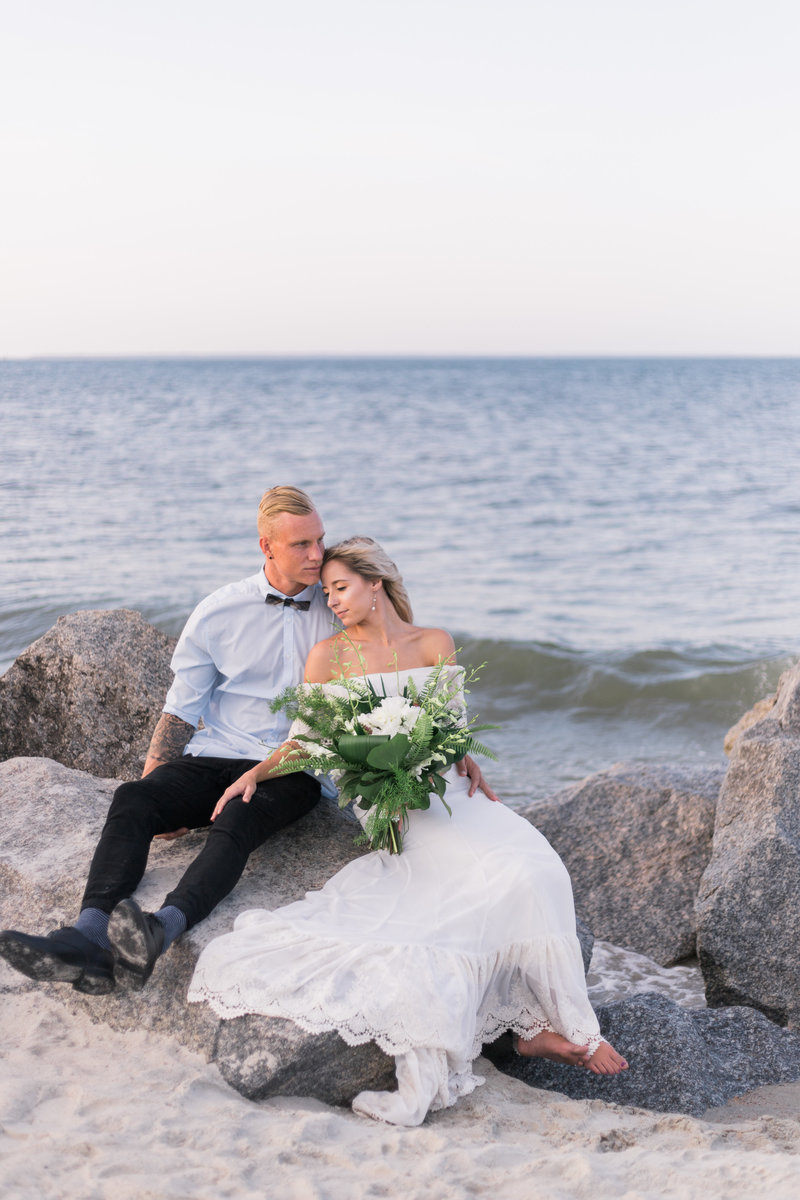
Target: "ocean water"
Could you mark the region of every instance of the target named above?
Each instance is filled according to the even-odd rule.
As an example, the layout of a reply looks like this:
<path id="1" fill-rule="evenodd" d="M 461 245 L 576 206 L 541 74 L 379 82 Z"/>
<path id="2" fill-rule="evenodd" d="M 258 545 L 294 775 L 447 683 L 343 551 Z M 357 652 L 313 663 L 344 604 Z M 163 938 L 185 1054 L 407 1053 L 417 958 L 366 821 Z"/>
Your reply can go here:
<path id="1" fill-rule="evenodd" d="M 418 621 L 451 629 L 466 661 L 486 664 L 470 700 L 482 717 L 501 726 L 487 738 L 501 757 L 486 770 L 511 804 L 525 803 L 617 761 L 721 763 L 724 731 L 757 699 L 770 692 L 799 649 L 800 576 L 796 551 L 800 502 L 800 360 L 512 359 L 175 359 L 0 361 L 2 576 L 0 580 L 0 671 L 63 613 L 84 608 L 134 607 L 166 632 L 177 633 L 194 604 L 215 587 L 259 568 L 255 514 L 265 487 L 290 481 L 312 492 L 331 540 L 363 531 L 384 543 L 406 578 Z"/>

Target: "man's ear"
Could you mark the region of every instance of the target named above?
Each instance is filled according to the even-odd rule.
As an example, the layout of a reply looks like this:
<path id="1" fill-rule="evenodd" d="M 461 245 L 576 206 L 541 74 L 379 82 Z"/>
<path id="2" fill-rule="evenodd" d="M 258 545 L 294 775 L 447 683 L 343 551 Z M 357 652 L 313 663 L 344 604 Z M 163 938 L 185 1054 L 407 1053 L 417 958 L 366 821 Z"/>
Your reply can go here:
<path id="1" fill-rule="evenodd" d="M 266 558 L 271 558 L 269 538 L 263 536 L 259 538 L 259 544 L 262 552 Z"/>

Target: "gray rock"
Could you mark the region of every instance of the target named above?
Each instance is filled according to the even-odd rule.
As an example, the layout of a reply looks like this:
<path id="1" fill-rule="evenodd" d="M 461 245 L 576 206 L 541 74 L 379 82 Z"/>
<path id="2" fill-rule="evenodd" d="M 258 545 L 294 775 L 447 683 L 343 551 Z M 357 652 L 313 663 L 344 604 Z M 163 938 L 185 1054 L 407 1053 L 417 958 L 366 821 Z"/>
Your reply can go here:
<path id="1" fill-rule="evenodd" d="M 376 1064 L 393 1075 L 393 1063 L 373 1047 L 354 1052 L 336 1036 L 316 1038 L 285 1022 L 255 1017 L 224 1023 L 204 1004 L 186 1004 L 186 994 L 198 955 L 208 941 L 231 928 L 236 915 L 248 908 L 273 908 L 300 898 L 365 850 L 353 845 L 358 823 L 332 801 L 321 801 L 311 813 L 270 840 L 252 855 L 240 883 L 206 920 L 183 936 L 158 964 L 144 992 L 118 990 L 108 996 L 86 997 L 66 984 L 39 984 L 73 1011 L 81 1011 L 119 1030 L 146 1028 L 165 1034 L 213 1059 L 218 1054 L 222 1072 L 248 1095 L 291 1091 L 314 1095 L 313 1076 L 318 1076 L 324 1097 L 350 1097 L 381 1077 Z M 46 759 L 18 758 L 0 764 L 0 802 L 4 816 L 0 831 L 0 926 L 42 934 L 77 917 L 87 869 L 117 781 L 95 778 Z M 202 847 L 205 834 L 201 830 L 172 842 L 153 842 L 146 876 L 135 896 L 146 910 L 155 909 Z M 0 960 L 0 988 L 21 985 L 22 977 Z M 266 1067 L 253 1051 L 261 1040 L 268 1049 Z M 276 1073 L 275 1087 L 271 1089 L 270 1070 Z"/>
<path id="2" fill-rule="evenodd" d="M 272 839 L 252 855 L 240 884 L 205 921 L 183 936 L 158 964 L 144 992 L 118 991 L 108 996 L 86 997 L 66 985 L 41 985 L 73 1010 L 85 1012 L 119 1030 L 146 1028 L 171 1036 L 216 1061 L 225 1080 L 252 1100 L 280 1094 L 312 1096 L 334 1104 L 348 1103 L 359 1090 L 391 1088 L 395 1063 L 372 1043 L 350 1048 L 334 1033 L 314 1037 L 288 1021 L 251 1015 L 223 1022 L 204 1004 L 187 1004 L 185 997 L 198 955 L 210 939 L 231 929 L 235 916 L 249 908 L 276 908 L 322 886 L 325 880 L 365 849 L 353 845 L 359 828 L 353 816 L 324 799 L 313 812 Z M 85 876 L 116 782 L 71 770 L 48 759 L 22 758 L 0 763 L 0 802 L 5 816 L 0 831 L 0 927 L 42 933 L 75 919 L 79 908 Z M 147 872 L 136 897 L 146 910 L 156 908 L 202 846 L 205 834 L 202 830 L 171 842 L 153 842 Z M 594 942 L 590 930 L 577 927 L 587 970 Z M 20 985 L 20 978 L 0 960 L 0 988 Z"/>
<path id="3" fill-rule="evenodd" d="M 584 970 L 584 974 L 588 974 L 590 967 L 594 944 L 594 935 L 580 919 L 576 919 L 576 933 L 580 944 Z"/>
<path id="4" fill-rule="evenodd" d="M 800 696 L 800 662 L 782 676 L 773 708 L 736 739 L 718 803 L 711 859 L 701 881 L 697 900 L 698 952 L 709 1005 L 749 1004 L 783 1024 L 800 1027 Z"/>
<path id="5" fill-rule="evenodd" d="M 333 1105 L 348 1105 L 359 1090 L 392 1090 L 396 1085 L 394 1061 L 371 1042 L 354 1047 L 347 1046 L 335 1032 L 319 1035 L 306 1034 L 290 1021 L 250 1015 L 221 1023 L 212 1055 L 225 1081 L 249 1099 L 258 1100 L 277 1095 L 310 1096 Z"/>
<path id="6" fill-rule="evenodd" d="M 602 1034 L 628 1059 L 630 1069 L 612 1077 L 597 1076 L 583 1069 L 514 1055 L 506 1042 L 484 1050 L 501 1070 L 533 1086 L 556 1091 L 575 1099 L 598 1099 L 664 1112 L 677 1112 L 697 1116 L 752 1088 L 800 1079 L 800 1035 L 778 1027 L 754 1009 L 741 1007 L 684 1010 L 666 997 L 647 992 L 597 1009 Z"/>
<path id="7" fill-rule="evenodd" d="M 724 738 L 724 750 L 727 755 L 731 754 L 738 738 L 755 724 L 770 714 L 776 703 L 777 693 L 760 700 L 729 729 Z"/>
<path id="8" fill-rule="evenodd" d="M 0 761 L 19 756 L 43 756 L 102 777 L 134 779 L 140 776 L 149 742 L 173 676 L 169 665 L 175 641 L 145 622 L 140 614 L 131 610 L 82 611 L 59 618 L 56 625 L 18 657 L 0 681 Z"/>
<path id="9" fill-rule="evenodd" d="M 577 911 L 596 937 L 647 955 L 662 965 L 672 965 L 695 952 L 694 902 L 699 881 L 709 859 L 716 798 L 724 776 L 723 769 L 619 765 L 591 777 L 523 810 L 523 814 L 541 830 L 563 859 L 571 875 Z"/>

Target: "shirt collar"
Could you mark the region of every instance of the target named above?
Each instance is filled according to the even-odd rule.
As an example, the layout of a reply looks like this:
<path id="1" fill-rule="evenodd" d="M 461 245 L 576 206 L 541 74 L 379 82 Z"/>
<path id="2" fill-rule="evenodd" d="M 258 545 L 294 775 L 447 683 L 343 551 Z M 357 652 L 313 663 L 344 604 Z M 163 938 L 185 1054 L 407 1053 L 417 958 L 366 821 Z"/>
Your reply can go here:
<path id="1" fill-rule="evenodd" d="M 298 593 L 290 597 L 268 581 L 265 570 L 262 568 L 258 575 L 258 589 L 264 599 L 269 592 L 282 598 L 305 601 L 306 600 L 311 601 L 315 593 L 319 586 L 318 584 L 310 585 Z"/>

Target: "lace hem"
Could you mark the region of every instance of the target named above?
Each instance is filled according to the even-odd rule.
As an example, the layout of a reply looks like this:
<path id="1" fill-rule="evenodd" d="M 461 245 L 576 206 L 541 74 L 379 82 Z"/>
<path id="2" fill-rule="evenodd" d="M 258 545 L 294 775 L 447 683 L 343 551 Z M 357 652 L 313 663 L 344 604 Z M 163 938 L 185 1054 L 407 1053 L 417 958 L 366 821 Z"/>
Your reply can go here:
<path id="1" fill-rule="evenodd" d="M 552 1030 L 579 1044 L 589 1043 L 593 1051 L 600 1040 L 599 1028 L 587 996 L 577 940 L 570 935 L 552 935 L 505 947 L 502 953 L 477 956 L 433 946 L 359 945 L 303 935 L 278 923 L 269 930 L 267 947 L 259 933 L 250 961 L 243 960 L 239 933 L 212 942 L 200 959 L 188 995 L 189 1002 L 205 1002 L 224 1020 L 255 1014 L 289 1019 L 311 1035 L 335 1031 L 351 1046 L 373 1041 L 386 1053 L 395 1057 L 421 1047 L 443 1050 L 465 1062 L 476 1058 L 484 1045 L 509 1030 L 529 1039 L 544 1030 Z"/>
<path id="2" fill-rule="evenodd" d="M 450 1032 L 431 1028 L 422 1041 L 412 1038 L 405 1028 L 383 1029 L 366 1024 L 360 1014 L 350 1019 L 328 1016 L 320 1011 L 311 1014 L 276 998 L 237 1002 L 223 1001 L 216 992 L 202 985 L 194 986 L 188 998 L 191 1003 L 207 1003 L 220 1018 L 227 1020 L 252 1015 L 261 1015 L 290 1020 L 312 1036 L 335 1031 L 348 1046 L 356 1046 L 372 1041 L 389 1056 L 397 1057 L 423 1045 L 429 1048 L 443 1048 L 453 1042 Z M 592 1034 L 574 1029 L 567 1033 L 550 1022 L 536 1017 L 533 1012 L 516 1010 L 505 1018 L 494 1013 L 475 1030 L 469 1052 L 470 1061 L 479 1056 L 483 1047 L 509 1031 L 529 1040 L 542 1031 L 558 1032 L 578 1044 L 589 1044 L 591 1054 L 604 1039 L 598 1034 Z"/>

